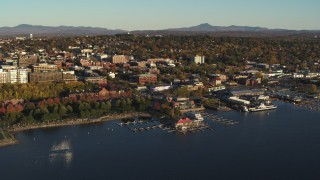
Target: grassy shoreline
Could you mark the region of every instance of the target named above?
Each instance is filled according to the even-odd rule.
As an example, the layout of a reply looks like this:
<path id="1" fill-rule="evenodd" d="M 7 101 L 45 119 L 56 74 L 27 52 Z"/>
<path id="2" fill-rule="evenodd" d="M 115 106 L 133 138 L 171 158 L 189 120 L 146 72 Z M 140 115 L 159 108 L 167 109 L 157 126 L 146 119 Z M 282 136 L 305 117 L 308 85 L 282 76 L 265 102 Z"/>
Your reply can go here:
<path id="1" fill-rule="evenodd" d="M 136 116 L 139 116 L 143 114 L 146 115 L 150 115 L 149 113 L 145 113 L 133 112 L 134 113 L 129 113 L 113 114 L 102 116 L 98 118 L 91 119 L 85 118 L 76 118 L 68 119 L 58 122 L 44 123 L 28 125 L 15 126 L 8 128 L 4 130 L 2 130 L 2 128 L 0 133 L 5 137 L 0 141 L 0 148 L 16 144 L 18 144 L 18 140 L 14 137 L 13 133 L 18 132 L 29 130 L 39 129 L 50 128 L 68 126 L 80 125 L 85 124 L 91 124 L 104 122 L 111 121 L 119 119 L 128 118 Z M 6 132 L 7 136 L 5 134 Z"/>

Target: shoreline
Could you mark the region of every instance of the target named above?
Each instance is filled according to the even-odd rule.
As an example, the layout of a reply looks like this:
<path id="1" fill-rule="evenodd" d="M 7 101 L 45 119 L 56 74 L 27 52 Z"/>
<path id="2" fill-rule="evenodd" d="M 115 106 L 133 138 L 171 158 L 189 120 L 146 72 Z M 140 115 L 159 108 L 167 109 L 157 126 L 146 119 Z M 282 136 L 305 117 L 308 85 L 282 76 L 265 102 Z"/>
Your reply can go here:
<path id="1" fill-rule="evenodd" d="M 128 118 L 136 116 L 145 115 L 151 115 L 151 114 L 147 112 L 142 113 L 136 112 L 132 112 L 134 113 L 123 113 L 114 115 L 114 114 L 102 116 L 101 117 L 92 119 L 88 118 L 78 118 L 66 119 L 60 122 L 45 123 L 39 124 L 30 125 L 22 126 L 16 126 L 5 129 L 2 131 L 6 131 L 10 138 L 6 138 L 6 137 L 2 140 L 0 140 L 0 148 L 5 147 L 12 145 L 18 144 L 20 142 L 14 137 L 13 133 L 18 132 L 30 130 L 40 129 L 51 128 L 68 126 L 81 125 L 98 123 L 111 121 L 121 119 Z"/>

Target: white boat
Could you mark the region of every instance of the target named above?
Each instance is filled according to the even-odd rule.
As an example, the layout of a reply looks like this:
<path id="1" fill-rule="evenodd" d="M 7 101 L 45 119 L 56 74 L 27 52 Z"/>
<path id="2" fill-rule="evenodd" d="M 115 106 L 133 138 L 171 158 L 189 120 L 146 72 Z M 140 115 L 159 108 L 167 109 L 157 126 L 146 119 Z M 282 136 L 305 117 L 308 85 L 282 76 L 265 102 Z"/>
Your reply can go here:
<path id="1" fill-rule="evenodd" d="M 204 119 L 201 114 L 202 113 L 191 111 L 187 112 L 186 111 L 185 115 L 195 121 L 203 121 Z"/>
<path id="2" fill-rule="evenodd" d="M 248 106 L 241 106 L 241 111 L 246 112 L 248 112 L 249 111 L 247 107 Z"/>
<path id="3" fill-rule="evenodd" d="M 262 111 L 275 109 L 278 107 L 275 105 L 270 104 L 272 105 L 266 105 L 263 103 L 262 102 L 259 106 L 251 108 L 249 108 L 249 111 L 252 112 Z"/>

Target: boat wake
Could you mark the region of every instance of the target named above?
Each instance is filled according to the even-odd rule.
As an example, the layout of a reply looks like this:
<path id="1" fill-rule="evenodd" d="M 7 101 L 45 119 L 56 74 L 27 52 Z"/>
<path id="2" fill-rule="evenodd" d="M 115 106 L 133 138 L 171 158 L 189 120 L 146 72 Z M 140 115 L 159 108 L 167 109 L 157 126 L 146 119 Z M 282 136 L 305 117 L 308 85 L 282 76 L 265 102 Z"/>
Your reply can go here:
<path id="1" fill-rule="evenodd" d="M 68 165 L 72 162 L 73 154 L 71 148 L 71 144 L 69 140 L 64 140 L 58 143 L 53 144 L 50 150 L 49 157 L 49 159 L 50 163 L 63 162 L 67 165 Z"/>

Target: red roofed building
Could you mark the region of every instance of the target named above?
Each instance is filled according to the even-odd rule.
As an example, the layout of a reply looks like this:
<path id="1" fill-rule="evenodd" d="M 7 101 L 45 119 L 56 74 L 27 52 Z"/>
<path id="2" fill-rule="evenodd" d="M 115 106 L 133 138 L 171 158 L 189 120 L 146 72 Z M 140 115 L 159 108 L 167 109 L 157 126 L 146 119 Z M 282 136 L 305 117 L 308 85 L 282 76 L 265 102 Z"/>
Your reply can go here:
<path id="1" fill-rule="evenodd" d="M 217 78 L 212 79 L 212 81 L 210 82 L 213 86 L 217 86 L 221 85 L 221 78 L 219 77 L 215 77 Z"/>
<path id="2" fill-rule="evenodd" d="M 191 125 L 193 121 L 189 118 L 188 117 L 184 117 L 184 118 L 179 119 L 175 126 L 177 127 L 175 128 L 177 128 L 189 125 L 190 123 Z"/>

